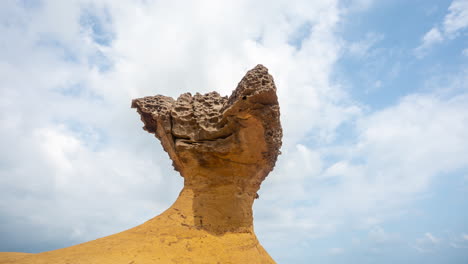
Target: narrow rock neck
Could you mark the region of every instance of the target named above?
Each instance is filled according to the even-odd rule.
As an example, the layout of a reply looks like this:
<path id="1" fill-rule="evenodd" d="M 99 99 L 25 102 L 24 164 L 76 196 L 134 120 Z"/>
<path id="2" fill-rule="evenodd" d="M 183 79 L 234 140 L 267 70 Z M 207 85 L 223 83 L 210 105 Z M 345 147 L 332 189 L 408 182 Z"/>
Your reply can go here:
<path id="1" fill-rule="evenodd" d="M 186 225 L 200 229 L 219 235 L 227 232 L 246 233 L 253 233 L 253 222 L 252 207 L 256 192 L 247 192 L 235 184 L 213 185 L 196 185 L 186 183 L 177 200 L 172 207 L 180 212 L 185 217 L 182 225 Z"/>

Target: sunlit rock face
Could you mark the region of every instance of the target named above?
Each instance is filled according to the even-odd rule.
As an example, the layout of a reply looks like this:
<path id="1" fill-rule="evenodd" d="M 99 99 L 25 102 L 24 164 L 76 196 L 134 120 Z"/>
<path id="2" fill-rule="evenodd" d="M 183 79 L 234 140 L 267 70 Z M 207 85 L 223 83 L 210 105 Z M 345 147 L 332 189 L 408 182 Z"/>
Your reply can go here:
<path id="1" fill-rule="evenodd" d="M 182 94 L 176 99 L 160 95 L 144 97 L 132 100 L 132 107 L 137 109 L 144 124 L 144 129 L 157 137 L 173 162 L 174 167 L 184 179 L 184 187 L 175 203 L 165 212 L 141 225 L 126 231 L 106 237 L 71 247 L 33 255 L 6 253 L 0 254 L 0 263 L 135 263 L 275 263 L 259 243 L 253 230 L 252 206 L 262 182 L 274 166 L 280 149 L 282 133 L 279 116 L 279 109 L 275 85 L 272 77 L 264 66 L 258 65 L 247 73 L 230 97 L 222 97 L 216 92 L 192 95 L 188 93 Z"/>

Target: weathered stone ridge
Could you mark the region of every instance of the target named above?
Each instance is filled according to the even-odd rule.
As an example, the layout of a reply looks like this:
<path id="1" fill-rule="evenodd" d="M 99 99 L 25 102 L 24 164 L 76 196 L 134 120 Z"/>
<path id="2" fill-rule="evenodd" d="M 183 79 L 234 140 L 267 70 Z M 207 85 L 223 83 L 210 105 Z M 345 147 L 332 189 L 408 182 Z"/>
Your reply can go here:
<path id="1" fill-rule="evenodd" d="M 92 263 L 107 264 L 186 263 L 275 263 L 260 244 L 253 230 L 253 216 L 252 207 L 261 183 L 273 168 L 280 151 L 282 134 L 279 108 L 275 85 L 272 77 L 264 66 L 258 65 L 247 73 L 229 98 L 220 96 L 216 91 L 202 95 L 185 93 L 175 99 L 163 95 L 150 96 L 132 100 L 132 107 L 137 109 L 144 124 L 144 129 L 157 137 L 173 162 L 174 167 L 184 177 L 184 187 L 173 205 L 160 215 L 138 226 L 123 232 L 71 247 L 37 254 L 0 253 L 0 263 L 26 263 L 87 264 Z"/>

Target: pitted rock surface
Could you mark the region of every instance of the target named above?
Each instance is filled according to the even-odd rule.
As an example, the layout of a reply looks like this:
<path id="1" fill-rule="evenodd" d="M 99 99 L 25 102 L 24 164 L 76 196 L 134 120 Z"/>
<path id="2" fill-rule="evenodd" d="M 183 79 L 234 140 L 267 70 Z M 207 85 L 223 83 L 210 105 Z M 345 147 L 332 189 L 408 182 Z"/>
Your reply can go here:
<path id="1" fill-rule="evenodd" d="M 68 263 L 81 264 L 97 263 L 101 264 L 194 263 L 275 263 L 260 244 L 254 232 L 252 207 L 261 183 L 273 168 L 280 152 L 282 133 L 279 116 L 279 109 L 275 85 L 272 77 L 264 66 L 258 65 L 247 73 L 229 98 L 220 96 L 216 91 L 204 95 L 184 93 L 175 100 L 170 97 L 159 95 L 140 98 L 132 100 L 132 107 L 137 109 L 144 124 L 144 129 L 157 137 L 173 162 L 174 167 L 184 178 L 184 187 L 174 204 L 160 215 L 138 226 L 123 232 L 71 247 L 37 254 L 13 253 L 0 253 L 0 263 L 49 263 L 64 264 Z"/>
<path id="2" fill-rule="evenodd" d="M 279 119 L 279 108 L 276 93 L 276 88 L 272 77 L 264 66 L 259 65 L 247 73 L 229 98 L 220 96 L 216 91 L 202 95 L 198 93 L 193 96 L 189 93 L 184 93 L 176 100 L 162 95 L 150 96 L 133 100 L 132 107 L 137 108 L 145 125 L 145 130 L 156 135 L 161 141 L 164 148 L 169 154 L 174 163 L 174 167 L 184 175 L 184 162 L 180 161 L 181 152 L 190 151 L 197 154 L 209 152 L 213 154 L 212 159 L 221 158 L 234 150 L 240 139 L 237 134 L 242 128 L 243 120 L 253 118 L 261 120 L 264 134 L 259 140 L 265 141 L 267 148 L 262 154 L 265 164 L 269 170 L 264 171 L 264 177 L 272 169 L 276 161 L 281 143 L 282 132 Z M 259 162 L 251 157 L 246 157 L 242 162 Z M 231 144 L 227 150 L 226 144 Z M 162 126 L 158 131 L 157 126 Z"/>

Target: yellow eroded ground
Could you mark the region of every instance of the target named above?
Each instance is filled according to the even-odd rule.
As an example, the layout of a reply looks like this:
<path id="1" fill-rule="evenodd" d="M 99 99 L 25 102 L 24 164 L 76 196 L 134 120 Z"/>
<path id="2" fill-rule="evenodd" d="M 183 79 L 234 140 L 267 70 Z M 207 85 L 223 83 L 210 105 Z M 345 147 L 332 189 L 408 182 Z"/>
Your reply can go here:
<path id="1" fill-rule="evenodd" d="M 196 218 L 192 215 L 192 204 L 190 195 L 183 192 L 176 203 L 162 214 L 141 225 L 120 233 L 70 247 L 36 254 L 16 253 L 5 252 L 0 254 L 0 264 L 8 264 L 103 264 L 135 264 L 158 263 L 204 263 L 208 264 L 247 263 L 251 264 L 260 263 L 275 263 L 259 243 L 252 229 L 248 230 L 219 233 L 195 225 Z"/>
<path id="2" fill-rule="evenodd" d="M 0 263 L 13 263 L 18 260 L 25 257 L 27 257 L 33 255 L 29 253 L 11 252 L 0 252 Z"/>

